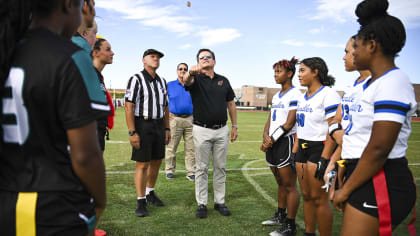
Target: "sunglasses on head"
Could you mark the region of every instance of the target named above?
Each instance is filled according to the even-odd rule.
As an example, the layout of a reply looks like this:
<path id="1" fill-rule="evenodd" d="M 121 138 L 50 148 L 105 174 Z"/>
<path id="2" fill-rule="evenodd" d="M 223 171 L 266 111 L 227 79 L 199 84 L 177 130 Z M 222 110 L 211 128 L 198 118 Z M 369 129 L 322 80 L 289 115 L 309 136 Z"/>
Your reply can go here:
<path id="1" fill-rule="evenodd" d="M 186 68 L 178 68 L 179 71 L 188 71 L 188 69 Z"/>
<path id="2" fill-rule="evenodd" d="M 208 59 L 212 59 L 212 56 L 210 55 L 204 55 L 198 58 L 201 60 L 202 60 L 206 58 Z"/>

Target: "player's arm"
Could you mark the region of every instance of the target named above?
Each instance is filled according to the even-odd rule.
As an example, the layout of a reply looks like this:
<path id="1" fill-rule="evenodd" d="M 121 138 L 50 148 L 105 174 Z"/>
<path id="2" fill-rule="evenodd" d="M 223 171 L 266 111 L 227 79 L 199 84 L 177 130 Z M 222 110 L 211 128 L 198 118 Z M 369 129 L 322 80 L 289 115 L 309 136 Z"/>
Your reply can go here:
<path id="1" fill-rule="evenodd" d="M 334 205 L 338 208 L 342 210 L 343 204 L 354 190 L 373 177 L 384 165 L 397 139 L 402 126 L 402 124 L 394 121 L 377 121 L 373 123 L 372 131 L 369 142 L 364 150 L 360 159 L 354 171 L 343 186 L 342 189 L 337 192 L 334 198 Z"/>
<path id="2" fill-rule="evenodd" d="M 232 100 L 227 102 L 227 107 L 231 121 L 232 126 L 231 135 L 231 142 L 234 142 L 237 138 L 237 116 L 236 105 L 234 99 Z"/>
<path id="3" fill-rule="evenodd" d="M 136 131 L 135 126 L 134 113 L 135 103 L 134 103 L 127 101 L 125 103 L 125 109 L 126 123 L 129 131 Z M 130 136 L 129 137 L 130 143 L 134 148 L 139 149 L 140 149 L 140 134 L 138 134 L 137 132 Z"/>
<path id="4" fill-rule="evenodd" d="M 100 150 L 98 140 L 96 134 L 96 120 L 84 126 L 77 128 L 67 130 L 67 136 L 69 140 L 72 166 L 74 171 L 85 187 L 95 200 L 97 217 L 99 218 L 103 211 L 106 205 L 105 169 L 102 154 Z"/>

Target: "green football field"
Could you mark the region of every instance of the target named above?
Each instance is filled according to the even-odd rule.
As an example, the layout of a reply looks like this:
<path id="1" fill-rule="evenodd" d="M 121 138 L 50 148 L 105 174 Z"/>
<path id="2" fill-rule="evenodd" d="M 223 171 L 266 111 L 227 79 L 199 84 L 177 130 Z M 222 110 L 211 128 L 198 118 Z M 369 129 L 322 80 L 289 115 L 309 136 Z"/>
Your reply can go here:
<path id="1" fill-rule="evenodd" d="M 183 142 L 181 142 L 177 152 L 177 171 L 173 180 L 166 180 L 164 172 L 164 163 L 163 161 L 155 190 L 158 195 L 166 205 L 162 207 L 148 206 L 149 217 L 139 218 L 134 216 L 134 211 L 136 207 L 136 192 L 134 187 L 133 176 L 135 168 L 135 162 L 131 161 L 131 147 L 128 141 L 127 127 L 125 123 L 124 110 L 120 108 L 116 110 L 115 127 L 110 133 L 110 139 L 106 144 L 104 156 L 107 174 L 107 192 L 108 202 L 107 207 L 97 227 L 104 230 L 110 235 L 228 235 L 267 235 L 277 227 L 261 227 L 261 222 L 271 217 L 277 208 L 277 189 L 275 181 L 265 162 L 265 154 L 259 150 L 261 143 L 263 128 L 267 119 L 268 113 L 264 112 L 238 112 L 238 140 L 230 145 L 227 160 L 226 204 L 232 212 L 232 216 L 226 217 L 220 215 L 213 207 L 212 172 L 209 172 L 209 190 L 208 219 L 199 219 L 194 216 L 197 206 L 195 200 L 194 183 L 189 181 L 185 177 Z M 410 167 L 418 183 L 420 179 L 420 123 L 413 122 L 407 155 Z M 334 209 L 334 216 L 333 235 L 339 235 L 342 217 L 341 213 Z M 298 227 L 298 236 L 303 234 L 303 204 L 302 200 L 296 220 Z M 409 218 L 394 231 L 393 235 L 409 235 L 406 225 Z M 417 220 L 416 227 L 420 231 L 420 225 Z M 420 213 L 420 208 L 417 203 L 416 211 Z"/>

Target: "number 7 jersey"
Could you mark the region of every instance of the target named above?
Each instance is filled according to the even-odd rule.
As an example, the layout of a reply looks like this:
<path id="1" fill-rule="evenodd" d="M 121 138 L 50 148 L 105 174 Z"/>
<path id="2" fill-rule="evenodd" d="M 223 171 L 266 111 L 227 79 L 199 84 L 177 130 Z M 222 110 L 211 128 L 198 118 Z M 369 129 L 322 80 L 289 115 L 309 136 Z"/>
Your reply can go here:
<path id="1" fill-rule="evenodd" d="M 296 122 L 297 124 L 297 134 L 298 138 L 310 141 L 325 141 L 328 130 L 328 124 L 327 119 L 331 117 L 335 116 L 336 111 L 339 103 L 340 103 L 340 97 L 336 91 L 331 88 L 326 86 L 322 86 L 321 88 L 310 97 L 307 97 L 307 92 L 300 97 L 298 101 L 297 116 Z"/>

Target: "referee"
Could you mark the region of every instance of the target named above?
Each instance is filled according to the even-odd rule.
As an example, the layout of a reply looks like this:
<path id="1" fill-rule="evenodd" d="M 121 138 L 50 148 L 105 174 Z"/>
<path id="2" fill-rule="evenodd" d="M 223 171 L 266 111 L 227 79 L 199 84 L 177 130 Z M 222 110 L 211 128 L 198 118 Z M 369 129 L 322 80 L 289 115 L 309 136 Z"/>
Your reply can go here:
<path id="1" fill-rule="evenodd" d="M 134 214 L 139 217 L 144 217 L 148 215 L 146 206 L 146 202 L 150 203 L 156 206 L 164 206 L 163 202 L 155 194 L 154 190 L 162 160 L 165 156 L 165 144 L 169 143 L 170 139 L 169 116 L 167 90 L 167 85 L 165 80 L 157 75 L 156 72 L 160 64 L 160 59 L 165 55 L 154 49 L 149 49 L 144 52 L 143 57 L 144 70 L 130 78 L 128 84 L 125 96 L 125 106 L 126 120 L 130 143 L 133 147 L 132 152 L 132 160 L 136 162 L 136 169 L 134 179 L 137 195 L 137 207 Z"/>

